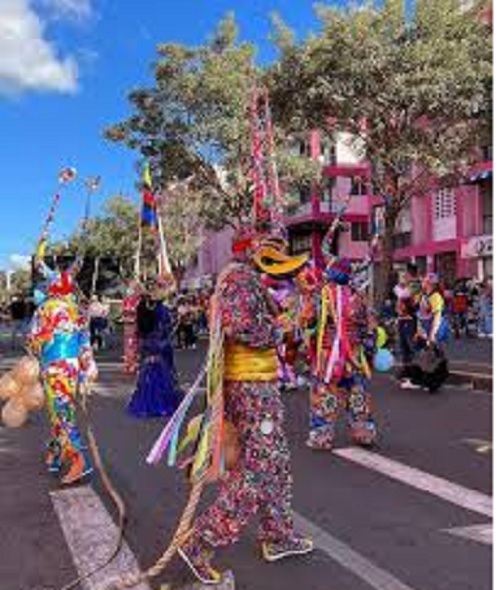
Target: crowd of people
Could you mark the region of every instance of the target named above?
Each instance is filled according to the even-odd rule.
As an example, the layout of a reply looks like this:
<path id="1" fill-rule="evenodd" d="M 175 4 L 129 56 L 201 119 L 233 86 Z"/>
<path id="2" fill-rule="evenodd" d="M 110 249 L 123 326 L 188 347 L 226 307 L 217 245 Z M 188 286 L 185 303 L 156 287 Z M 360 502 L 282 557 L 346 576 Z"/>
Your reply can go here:
<path id="1" fill-rule="evenodd" d="M 181 292 L 173 295 L 172 285 L 158 277 L 129 283 L 120 314 L 124 325 L 124 370 L 136 377 L 128 397 L 127 412 L 135 418 L 166 417 L 169 440 L 160 445 L 159 457 L 168 447 L 169 464 L 188 466 L 190 477 L 219 479 L 219 491 L 213 504 L 194 522 L 190 536 L 176 549 L 200 582 L 217 585 L 222 575 L 211 565 L 217 548 L 236 542 L 252 515 L 260 514 L 259 542 L 264 560 L 271 561 L 312 552 L 313 541 L 294 530 L 292 514 L 292 484 L 289 447 L 283 426 L 285 408 L 280 393 L 300 386 L 309 392 L 309 429 L 305 444 L 314 451 L 331 451 L 336 443 L 337 431 L 344 422 L 352 444 L 367 448 L 376 444 L 379 435 L 371 389 L 373 371 L 387 371 L 392 367 L 389 325 L 395 326 L 393 347 L 401 357 L 400 387 L 437 391 L 448 376 L 446 345 L 453 332 L 457 338 L 473 334 L 470 318 L 477 315 L 478 336 L 492 337 L 492 282 L 457 281 L 453 289 L 445 289 L 435 273 L 420 276 L 415 265 L 409 264 L 380 310 L 376 310 L 358 281 L 356 266 L 348 260 L 330 256 L 324 268 L 318 268 L 304 256 L 287 256 L 286 241 L 261 235 L 249 241 L 242 237 L 234 245 L 234 259 L 220 275 L 214 291 Z M 61 485 L 77 483 L 93 472 L 92 462 L 77 424 L 76 401 L 81 384 L 91 383 L 97 373 L 93 352 L 105 347 L 110 324 L 110 302 L 98 295 L 84 301 L 76 294 L 74 276 L 69 272 L 52 272 L 30 326 L 27 345 L 39 361 L 51 424 L 51 436 L 47 446 L 46 468 L 60 476 Z M 179 383 L 173 348 L 194 350 L 201 335 L 208 335 L 207 390 L 204 412 L 187 426 L 184 441 L 179 436 L 190 398 Z M 29 315 L 14 298 L 9 312 L 16 330 Z M 190 448 L 192 455 L 179 462 L 176 455 Z"/>
<path id="2" fill-rule="evenodd" d="M 405 272 L 401 273 L 396 285 L 384 303 L 380 312 L 380 319 L 390 335 L 401 359 L 400 383 L 402 388 L 417 388 L 425 385 L 430 391 L 437 391 L 447 375 L 446 346 L 452 336 L 457 339 L 467 337 L 492 338 L 493 296 L 491 278 L 480 281 L 463 278 L 457 279 L 453 285 L 446 285 L 436 274 L 430 273 L 425 276 L 419 275 L 417 267 L 410 263 Z M 422 373 L 422 367 L 428 369 Z"/>

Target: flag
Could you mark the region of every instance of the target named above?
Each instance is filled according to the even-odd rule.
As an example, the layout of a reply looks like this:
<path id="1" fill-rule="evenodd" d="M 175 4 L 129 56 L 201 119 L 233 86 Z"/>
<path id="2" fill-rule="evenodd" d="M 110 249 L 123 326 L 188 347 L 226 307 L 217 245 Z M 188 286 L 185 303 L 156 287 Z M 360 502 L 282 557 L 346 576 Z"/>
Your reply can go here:
<path id="1" fill-rule="evenodd" d="M 150 168 L 149 163 L 146 163 L 143 173 L 143 183 L 146 188 L 150 190 L 152 189 L 152 180 Z"/>
<path id="2" fill-rule="evenodd" d="M 152 179 L 149 164 L 146 162 L 143 173 L 143 193 L 142 200 L 141 223 L 143 227 L 149 228 L 154 231 L 158 230 L 157 201 L 152 189 Z"/>
<path id="3" fill-rule="evenodd" d="M 77 172 L 75 168 L 68 167 L 61 170 L 59 174 L 58 179 L 59 183 L 64 184 L 68 183 L 74 180 L 75 180 L 76 176 L 77 176 Z"/>
<path id="4" fill-rule="evenodd" d="M 156 230 L 158 226 L 157 209 L 157 204 L 155 196 L 148 190 L 144 190 L 143 195 L 142 204 L 141 219 L 141 223 L 143 227 L 147 227 L 153 230 Z"/>

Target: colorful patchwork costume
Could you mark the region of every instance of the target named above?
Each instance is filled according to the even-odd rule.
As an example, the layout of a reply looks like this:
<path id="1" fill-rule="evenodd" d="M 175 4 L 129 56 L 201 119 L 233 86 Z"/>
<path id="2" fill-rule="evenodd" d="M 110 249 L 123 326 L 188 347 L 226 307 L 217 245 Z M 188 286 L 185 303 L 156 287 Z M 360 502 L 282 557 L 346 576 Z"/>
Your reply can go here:
<path id="1" fill-rule="evenodd" d="M 331 449 L 333 445 L 336 425 L 343 410 L 347 411 L 347 420 L 351 438 L 354 443 L 364 445 L 372 445 L 376 436 L 376 426 L 372 413 L 372 399 L 367 389 L 371 375 L 370 365 L 375 349 L 376 334 L 374 326 L 370 327 L 370 317 L 363 296 L 340 277 L 344 274 L 350 274 L 350 264 L 341 260 L 342 269 L 330 267 L 326 272 L 327 282 L 322 286 L 319 304 L 319 320 L 317 340 L 316 362 L 310 400 L 310 431 L 307 446 L 320 449 Z"/>
<path id="2" fill-rule="evenodd" d="M 215 294 L 225 334 L 224 393 L 225 419 L 233 424 L 238 434 L 240 451 L 237 463 L 222 476 L 218 497 L 206 513 L 196 520 L 191 538 L 179 552 L 200 580 L 206 583 L 216 583 L 221 576 L 211 568 L 210 563 L 214 548 L 234 543 L 252 516 L 259 512 L 260 525 L 259 534 L 265 560 L 272 561 L 289 555 L 306 553 L 312 550 L 312 542 L 294 534 L 291 504 L 291 487 L 290 456 L 283 425 L 284 411 L 278 388 L 278 360 L 276 350 L 280 328 L 279 320 L 271 310 L 272 302 L 262 283 L 260 274 L 247 262 L 234 262 L 221 274 Z"/>
<path id="3" fill-rule="evenodd" d="M 137 308 L 139 304 L 140 298 L 138 287 L 134 285 L 130 285 L 127 293 L 123 300 L 124 351 L 124 371 L 128 374 L 136 374 L 138 370 L 138 363 L 139 349 L 137 327 Z"/>
<path id="4" fill-rule="evenodd" d="M 72 278 L 68 272 L 52 276 L 46 300 L 40 304 L 35 313 L 28 338 L 28 346 L 39 359 L 51 428 L 51 439 L 48 444 L 47 463 L 49 470 L 59 473 L 63 484 L 74 483 L 89 474 L 92 470 L 76 420 L 75 400 L 80 387 L 84 385 L 87 379 L 96 377 L 96 370 L 85 319 L 81 316 L 73 291 Z"/>

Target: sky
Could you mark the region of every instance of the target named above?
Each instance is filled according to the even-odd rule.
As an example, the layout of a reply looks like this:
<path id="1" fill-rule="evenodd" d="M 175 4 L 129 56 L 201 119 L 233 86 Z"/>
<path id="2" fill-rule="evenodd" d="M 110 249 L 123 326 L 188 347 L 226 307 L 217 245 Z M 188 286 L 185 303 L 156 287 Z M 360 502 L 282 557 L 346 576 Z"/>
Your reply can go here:
<path id="1" fill-rule="evenodd" d="M 93 197 L 92 212 L 96 213 L 107 197 L 120 193 L 139 199 L 134 190 L 136 154 L 119 145 L 109 143 L 102 139 L 102 129 L 130 115 L 126 97 L 130 89 L 150 83 L 157 43 L 172 41 L 196 45 L 205 42 L 227 11 L 234 11 L 240 26 L 240 37 L 259 44 L 259 60 L 267 61 L 273 58 L 274 50 L 268 38 L 271 29 L 269 15 L 276 10 L 301 38 L 317 26 L 312 0 L 0 0 L 0 170 L 2 174 L 0 229 L 0 269 L 9 266 L 12 255 L 28 255 L 33 252 L 53 195 L 57 189 L 58 171 L 67 166 L 76 167 L 78 179 L 64 189 L 54 228 L 55 238 L 69 234 L 83 214 L 85 203 L 84 179 L 89 176 L 101 175 L 101 190 Z"/>

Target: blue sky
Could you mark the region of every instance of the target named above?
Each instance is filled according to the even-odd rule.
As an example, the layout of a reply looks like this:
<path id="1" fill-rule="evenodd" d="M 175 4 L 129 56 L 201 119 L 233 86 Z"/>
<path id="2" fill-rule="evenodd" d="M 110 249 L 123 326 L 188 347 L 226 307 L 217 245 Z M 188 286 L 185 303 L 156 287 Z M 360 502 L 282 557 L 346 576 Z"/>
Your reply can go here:
<path id="1" fill-rule="evenodd" d="M 241 28 L 241 37 L 259 43 L 261 60 L 272 59 L 273 49 L 267 39 L 270 31 L 269 14 L 276 9 L 301 37 L 316 26 L 312 0 L 0 0 L 0 168 L 2 172 L 2 214 L 0 218 L 0 267 L 5 267 L 11 254 L 31 254 L 52 196 L 56 188 L 58 171 L 65 166 L 73 166 L 78 170 L 80 180 L 66 188 L 55 225 L 56 235 L 69 233 L 84 210 L 84 191 L 81 179 L 93 174 L 102 176 L 102 186 L 93 206 L 94 212 L 108 196 L 122 192 L 134 198 L 134 154 L 122 147 L 104 142 L 100 131 L 108 124 L 119 120 L 129 113 L 126 94 L 131 88 L 148 82 L 157 42 L 173 41 L 199 45 L 209 36 L 218 21 L 230 10 L 234 10 Z"/>

